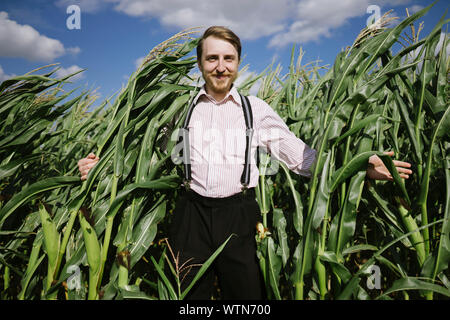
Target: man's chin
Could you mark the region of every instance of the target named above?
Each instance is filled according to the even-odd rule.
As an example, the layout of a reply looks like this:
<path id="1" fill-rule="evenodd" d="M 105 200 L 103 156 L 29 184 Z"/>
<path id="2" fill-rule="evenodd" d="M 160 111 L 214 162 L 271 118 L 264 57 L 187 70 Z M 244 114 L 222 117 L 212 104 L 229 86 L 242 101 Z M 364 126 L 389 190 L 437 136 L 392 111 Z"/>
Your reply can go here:
<path id="1" fill-rule="evenodd" d="M 222 84 L 218 84 L 213 86 L 212 88 L 214 92 L 221 93 L 227 93 L 231 88 L 231 83 L 224 83 Z"/>

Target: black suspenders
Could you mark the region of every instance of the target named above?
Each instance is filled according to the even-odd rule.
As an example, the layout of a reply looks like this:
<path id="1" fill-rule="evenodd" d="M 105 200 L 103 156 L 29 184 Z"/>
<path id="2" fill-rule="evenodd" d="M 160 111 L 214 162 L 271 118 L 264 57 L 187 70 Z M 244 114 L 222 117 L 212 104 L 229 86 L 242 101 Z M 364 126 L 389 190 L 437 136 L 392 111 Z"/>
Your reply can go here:
<path id="1" fill-rule="evenodd" d="M 254 131 L 253 126 L 253 117 L 251 107 L 251 105 L 247 96 L 240 95 L 242 108 L 243 110 L 246 127 L 246 142 L 245 159 L 244 168 L 241 177 L 242 190 L 245 191 L 248 187 L 250 181 L 251 153 L 251 143 Z M 189 131 L 188 127 L 192 114 L 195 104 L 192 102 L 188 109 L 188 110 L 183 126 L 180 130 L 181 130 L 181 137 L 183 145 L 184 182 L 186 187 L 189 188 L 190 183 L 192 179 L 191 173 L 190 154 Z"/>

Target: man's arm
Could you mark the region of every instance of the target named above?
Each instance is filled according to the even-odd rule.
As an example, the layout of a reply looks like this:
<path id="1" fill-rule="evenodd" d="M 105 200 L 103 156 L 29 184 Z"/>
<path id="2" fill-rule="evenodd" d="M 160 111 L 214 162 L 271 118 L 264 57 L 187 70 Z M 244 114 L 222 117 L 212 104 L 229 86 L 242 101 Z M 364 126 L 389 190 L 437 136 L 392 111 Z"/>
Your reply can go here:
<path id="1" fill-rule="evenodd" d="M 265 147 L 278 159 L 284 162 L 288 168 L 298 174 L 310 177 L 316 161 L 316 150 L 312 149 L 292 133 L 278 114 L 267 104 L 264 102 L 258 105 L 261 109 L 261 114 L 259 126 L 259 142 Z M 368 178 L 376 180 L 394 180 L 381 159 L 375 155 L 370 157 L 366 173 Z M 401 161 L 392 160 L 401 178 L 408 179 L 412 172 L 410 163 Z M 384 153 L 390 156 L 394 155 L 393 151 Z"/>
<path id="2" fill-rule="evenodd" d="M 284 163 L 289 169 L 297 174 L 309 177 L 311 176 L 311 169 L 316 161 L 316 150 L 311 148 L 294 134 L 288 127 L 281 117 L 266 103 L 259 99 L 252 103 L 252 108 L 254 104 L 257 109 L 255 126 L 257 131 L 258 144 L 269 151 L 273 156 Z"/>

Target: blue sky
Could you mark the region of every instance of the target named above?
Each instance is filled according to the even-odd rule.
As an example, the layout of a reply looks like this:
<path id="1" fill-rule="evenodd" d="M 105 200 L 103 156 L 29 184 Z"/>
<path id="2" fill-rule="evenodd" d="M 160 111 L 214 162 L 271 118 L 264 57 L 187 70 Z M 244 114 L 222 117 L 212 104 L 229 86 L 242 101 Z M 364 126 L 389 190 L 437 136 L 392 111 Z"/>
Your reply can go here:
<path id="1" fill-rule="evenodd" d="M 241 66 L 248 65 L 248 72 L 260 73 L 273 61 L 282 65 L 285 71 L 289 63 L 292 46 L 302 47 L 304 52 L 303 63 L 320 60 L 319 64 L 332 66 L 335 56 L 344 48 L 351 45 L 361 29 L 365 27 L 369 17 L 377 12 L 368 10 L 370 5 L 375 5 L 381 15 L 392 9 L 392 14 L 403 20 L 406 16 L 405 7 L 413 13 L 433 2 L 424 0 L 227 0 L 21 0 L 0 0 L 0 82 L 15 75 L 21 75 L 39 67 L 59 62 L 58 76 L 81 69 L 87 69 L 66 88 L 96 89 L 100 95 L 99 103 L 121 88 L 135 69 L 140 58 L 144 57 L 155 46 L 183 29 L 197 26 L 226 25 L 240 35 L 243 46 L 243 60 Z M 440 0 L 419 22 L 424 21 L 423 35 L 427 35 L 448 8 L 448 1 Z M 74 12 L 67 13 L 67 8 L 74 4 L 80 8 L 80 29 L 69 29 L 66 22 Z"/>

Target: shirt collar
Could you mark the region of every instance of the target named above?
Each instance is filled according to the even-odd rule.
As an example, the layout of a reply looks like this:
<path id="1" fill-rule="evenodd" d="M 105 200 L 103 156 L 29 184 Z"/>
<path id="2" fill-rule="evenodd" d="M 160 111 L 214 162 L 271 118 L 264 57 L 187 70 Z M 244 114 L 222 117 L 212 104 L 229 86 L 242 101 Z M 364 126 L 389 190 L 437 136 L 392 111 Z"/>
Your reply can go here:
<path id="1" fill-rule="evenodd" d="M 238 106 L 241 106 L 241 100 L 240 95 L 237 90 L 234 84 L 233 84 L 231 89 L 227 94 L 223 100 L 223 101 L 227 100 L 230 96 Z M 216 104 L 220 101 L 216 101 L 211 95 L 207 94 L 205 87 L 205 85 L 204 84 L 194 99 L 193 103 L 197 105 L 198 100 L 203 96 L 207 97 L 210 101 Z"/>

